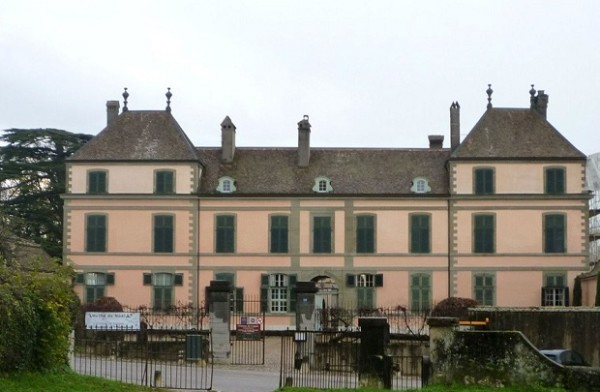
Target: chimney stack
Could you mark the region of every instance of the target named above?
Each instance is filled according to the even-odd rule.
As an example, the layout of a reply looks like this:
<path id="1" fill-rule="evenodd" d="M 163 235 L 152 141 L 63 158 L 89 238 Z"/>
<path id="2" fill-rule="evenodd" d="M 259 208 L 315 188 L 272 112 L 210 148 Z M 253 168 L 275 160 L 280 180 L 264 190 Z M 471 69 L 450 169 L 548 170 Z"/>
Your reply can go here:
<path id="1" fill-rule="evenodd" d="M 110 100 L 112 101 L 107 101 L 106 105 L 107 109 L 107 126 L 110 126 L 117 118 L 119 114 L 120 103 L 118 101 Z"/>
<path id="2" fill-rule="evenodd" d="M 450 111 L 450 145 L 452 152 L 456 149 L 460 143 L 460 104 L 456 101 L 451 104 Z"/>
<path id="3" fill-rule="evenodd" d="M 233 162 L 235 151 L 235 140 L 236 128 L 229 117 L 227 115 L 221 124 L 222 138 L 222 151 L 221 158 L 222 162 L 227 163 Z"/>
<path id="4" fill-rule="evenodd" d="M 302 167 L 306 167 L 309 165 L 310 155 L 310 130 L 311 126 L 309 122 L 309 115 L 304 115 L 302 120 L 298 123 L 298 166 Z"/>
<path id="5" fill-rule="evenodd" d="M 538 90 L 535 96 L 536 92 L 533 83 L 529 92 L 531 96 L 530 101 L 531 105 L 530 108 L 537 111 L 545 120 L 547 117 L 547 109 L 548 105 L 549 97 L 543 90 Z"/>
<path id="6" fill-rule="evenodd" d="M 443 144 L 444 136 L 442 135 L 430 135 L 428 136 L 429 140 L 429 148 L 432 149 L 441 149 L 443 148 Z"/>

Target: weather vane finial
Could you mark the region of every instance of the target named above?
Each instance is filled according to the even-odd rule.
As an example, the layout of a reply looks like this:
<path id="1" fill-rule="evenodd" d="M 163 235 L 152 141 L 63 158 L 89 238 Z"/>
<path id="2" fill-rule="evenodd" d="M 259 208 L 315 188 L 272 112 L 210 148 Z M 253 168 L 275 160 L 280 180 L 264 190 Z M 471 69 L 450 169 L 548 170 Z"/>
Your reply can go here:
<path id="1" fill-rule="evenodd" d="M 167 112 L 171 112 L 171 108 L 170 105 L 171 101 L 170 100 L 172 96 L 172 93 L 170 91 L 170 87 L 168 87 L 168 90 L 166 94 L 165 95 L 167 98 L 167 105 L 166 110 Z"/>
<path id="2" fill-rule="evenodd" d="M 491 87 L 491 84 L 488 84 L 488 90 L 487 88 L 486 92 L 488 96 L 488 100 L 487 109 L 491 109 L 492 107 L 491 98 L 493 91 Z"/>
<path id="3" fill-rule="evenodd" d="M 128 102 L 127 100 L 129 96 L 129 93 L 127 91 L 127 87 L 125 87 L 122 95 L 124 99 L 124 101 L 123 112 L 129 111 L 127 106 Z"/>

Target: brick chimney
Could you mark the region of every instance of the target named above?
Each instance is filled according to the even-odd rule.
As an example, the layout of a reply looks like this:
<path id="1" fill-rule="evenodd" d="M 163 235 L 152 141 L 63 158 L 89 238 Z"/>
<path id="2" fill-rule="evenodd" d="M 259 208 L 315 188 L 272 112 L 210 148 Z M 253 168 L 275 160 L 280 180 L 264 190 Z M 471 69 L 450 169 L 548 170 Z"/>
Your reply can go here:
<path id="1" fill-rule="evenodd" d="M 309 122 L 309 115 L 304 115 L 302 120 L 298 123 L 298 166 L 302 167 L 306 167 L 309 165 L 310 155 L 310 130 L 311 126 Z"/>
<path id="2" fill-rule="evenodd" d="M 429 140 L 429 148 L 432 149 L 441 149 L 443 148 L 443 144 L 444 136 L 442 135 L 430 135 L 428 136 Z"/>
<path id="3" fill-rule="evenodd" d="M 236 128 L 229 117 L 227 115 L 221 124 L 222 138 L 222 151 L 221 158 L 222 162 L 226 163 L 230 163 L 233 161 L 235 153 L 235 140 Z"/>
<path id="4" fill-rule="evenodd" d="M 549 97 L 543 90 L 538 90 L 536 95 L 536 91 L 533 84 L 531 90 L 529 91 L 531 96 L 530 101 L 531 105 L 530 108 L 537 111 L 545 120 L 547 117 L 547 109 L 548 105 Z"/>
<path id="5" fill-rule="evenodd" d="M 107 101 L 106 105 L 107 109 L 107 126 L 109 126 L 115 121 L 119 114 L 120 103 L 118 101 L 110 100 L 112 101 Z"/>
<path id="6" fill-rule="evenodd" d="M 452 151 L 456 149 L 460 143 L 460 106 L 458 102 L 452 102 L 450 109 L 450 146 Z"/>

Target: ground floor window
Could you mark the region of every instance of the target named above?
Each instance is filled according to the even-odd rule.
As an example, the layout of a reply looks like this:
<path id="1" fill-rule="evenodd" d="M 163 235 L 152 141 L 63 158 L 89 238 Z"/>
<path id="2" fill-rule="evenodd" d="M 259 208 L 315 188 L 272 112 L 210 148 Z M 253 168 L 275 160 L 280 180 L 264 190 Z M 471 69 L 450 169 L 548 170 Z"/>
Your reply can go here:
<path id="1" fill-rule="evenodd" d="M 183 274 L 163 273 L 146 273 L 144 276 L 144 285 L 152 285 L 153 289 L 152 296 L 152 305 L 153 309 L 162 311 L 167 310 L 174 305 L 174 286 L 181 286 L 183 283 Z"/>
<path id="2" fill-rule="evenodd" d="M 361 274 L 350 274 L 346 275 L 346 287 L 356 287 L 356 292 L 357 308 L 366 310 L 375 308 L 375 287 L 383 287 L 383 274 L 359 273 Z"/>
<path id="3" fill-rule="evenodd" d="M 566 283 L 566 275 L 563 273 L 547 273 L 544 278 L 544 286 L 542 289 L 542 306 L 568 306 L 569 302 L 569 289 Z"/>
<path id="4" fill-rule="evenodd" d="M 495 303 L 495 278 L 494 274 L 488 273 L 478 273 L 473 275 L 473 298 L 482 305 L 489 306 L 493 306 Z"/>
<path id="5" fill-rule="evenodd" d="M 288 274 L 276 273 L 274 274 L 263 274 L 261 277 L 261 300 L 264 310 L 273 313 L 279 313 L 294 312 L 296 300 L 292 293 L 292 291 L 295 286 L 298 277 L 294 274 Z"/>
<path id="6" fill-rule="evenodd" d="M 418 311 L 423 310 L 427 310 L 431 309 L 431 278 L 430 274 L 424 273 L 416 273 L 411 275 L 410 279 L 411 285 L 410 289 L 411 297 L 411 310 Z"/>
<path id="7" fill-rule="evenodd" d="M 106 286 L 114 284 L 114 273 L 94 272 L 89 272 L 87 273 L 83 273 L 77 274 L 77 283 L 85 284 L 85 303 L 92 303 L 101 298 L 106 296 Z"/>

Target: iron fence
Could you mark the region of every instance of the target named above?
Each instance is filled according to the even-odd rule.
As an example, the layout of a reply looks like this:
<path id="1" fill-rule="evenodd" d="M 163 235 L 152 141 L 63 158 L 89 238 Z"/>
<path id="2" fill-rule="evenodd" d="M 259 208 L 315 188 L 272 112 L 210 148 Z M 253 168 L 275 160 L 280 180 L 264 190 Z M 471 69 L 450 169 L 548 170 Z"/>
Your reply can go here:
<path id="1" fill-rule="evenodd" d="M 148 386 L 182 389 L 211 389 L 213 368 L 210 353 L 210 334 L 206 331 L 175 329 L 161 329 L 145 328 L 138 331 L 121 328 L 109 329 L 79 329 L 75 333 L 71 358 L 71 366 L 74 371 L 83 374 L 117 380 L 123 382 Z"/>
<path id="2" fill-rule="evenodd" d="M 362 317 L 382 317 L 386 318 L 390 327 L 390 333 L 411 335 L 418 336 L 424 336 L 429 334 L 429 330 L 426 322 L 431 310 L 427 309 L 409 310 L 401 306 L 395 306 L 393 307 L 365 308 L 339 307 L 316 309 L 315 311 L 316 329 L 327 331 L 332 330 L 358 330 L 358 320 Z"/>
<path id="3" fill-rule="evenodd" d="M 356 389 L 366 385 L 367 378 L 361 375 L 360 354 L 361 337 L 360 332 L 352 331 L 286 331 L 281 338 L 281 350 L 280 387 L 289 386 L 325 389 L 336 388 Z M 387 351 L 391 354 L 381 358 L 370 358 L 371 363 L 380 362 L 380 368 L 375 372 L 381 372 L 381 379 L 391 383 L 388 387 L 394 390 L 411 389 L 418 389 L 427 384 L 429 370 L 423 354 L 427 348 L 424 339 L 400 339 L 396 336 L 391 339 Z"/>

